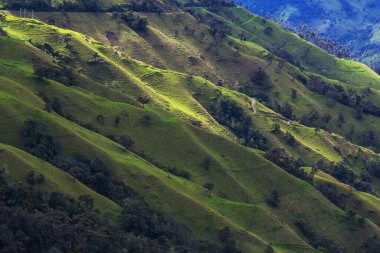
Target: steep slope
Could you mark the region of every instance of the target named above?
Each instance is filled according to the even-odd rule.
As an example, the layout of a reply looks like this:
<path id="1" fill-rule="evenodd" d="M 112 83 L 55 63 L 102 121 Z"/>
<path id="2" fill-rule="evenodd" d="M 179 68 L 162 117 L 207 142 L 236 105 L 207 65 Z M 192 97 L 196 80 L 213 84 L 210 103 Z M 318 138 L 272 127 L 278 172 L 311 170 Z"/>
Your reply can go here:
<path id="1" fill-rule="evenodd" d="M 257 44 L 232 38 L 222 41 L 215 45 L 213 36 L 209 32 L 208 27 L 201 24 L 191 16 L 185 13 L 169 14 L 145 14 L 150 22 L 149 33 L 136 33 L 123 24 L 119 26 L 115 23 L 110 14 L 100 14 L 96 15 L 100 21 L 95 32 L 90 24 L 95 14 L 67 14 L 64 19 L 60 14 L 42 13 L 38 16 L 45 20 L 55 19 L 58 25 L 64 26 L 69 21 L 73 29 L 95 36 L 99 41 L 114 47 L 115 50 L 156 66 L 208 77 L 216 83 L 232 89 L 236 89 L 256 98 L 277 111 L 284 111 L 283 107 L 287 104 L 291 105 L 292 113 L 292 118 L 310 126 L 319 127 L 342 135 L 358 144 L 377 148 L 379 144 L 377 133 L 378 118 L 366 113 L 358 118 L 357 114 L 366 109 L 340 102 L 336 103 L 336 98 L 341 94 L 331 94 L 332 98 L 323 96 L 310 87 L 309 83 L 315 83 L 315 78 L 309 80 L 307 71 L 303 73 L 293 66 L 278 58 L 271 60 L 272 56 L 262 47 Z M 306 42 L 289 33 L 284 32 L 272 23 L 274 30 L 273 34 L 279 34 L 290 41 L 297 41 L 289 44 L 293 44 L 308 51 L 316 51 L 308 56 L 311 66 L 306 68 L 331 78 L 338 78 L 339 82 L 328 79 L 323 79 L 333 90 L 336 84 L 345 88 L 346 94 L 351 89 L 363 98 L 369 96 L 364 88 L 357 89 L 344 83 L 359 85 L 379 82 L 379 78 L 369 69 L 357 72 L 353 68 L 366 69 L 363 65 L 356 63 L 337 59 Z M 252 36 L 255 42 L 267 47 L 269 42 L 276 45 L 281 44 L 277 36 L 267 36 L 260 30 L 244 30 L 213 13 L 211 17 L 217 18 L 223 22 L 219 29 L 223 29 L 224 25 L 235 31 L 233 35 L 238 36 L 241 31 Z M 225 11 L 231 19 L 240 18 L 245 16 L 253 22 L 249 27 L 264 26 L 260 20 L 241 9 L 227 8 Z M 326 73 L 318 68 L 318 59 L 322 62 L 337 62 L 328 68 L 330 72 L 334 70 L 332 74 Z M 264 69 L 268 79 L 260 83 L 253 81 L 260 69 Z M 373 89 L 371 101 L 377 105 L 378 92 Z M 277 53 L 277 47 L 271 46 L 273 53 L 286 56 L 285 52 Z M 376 137 L 370 140 L 366 137 L 369 132 L 373 133 Z M 292 50 L 286 49 L 289 55 L 296 57 Z M 298 95 L 296 99 L 292 99 L 293 89 Z M 191 31 L 190 27 L 198 27 L 197 32 Z M 169 26 L 174 22 L 178 25 L 174 28 Z M 310 115 L 315 115 L 314 119 L 309 120 Z M 241 21 L 236 21 L 239 26 L 245 19 Z M 206 22 L 213 19 L 207 16 Z M 339 123 L 344 118 L 344 124 Z M 236 14 L 236 18 L 230 16 Z M 110 34 L 114 35 L 110 40 Z M 292 62 L 295 60 L 287 59 Z"/>
<path id="2" fill-rule="evenodd" d="M 196 71 L 195 67 L 177 65 L 198 50 L 195 41 L 183 39 L 189 52 L 175 62 L 170 62 L 164 50 L 158 50 L 148 42 L 140 44 L 152 50 L 141 49 L 135 56 L 150 63 L 145 57 L 154 56 L 167 70 L 158 69 L 128 57 L 124 53 L 131 54 L 137 46 L 125 47 L 123 52 L 98 42 L 87 35 L 96 36 L 96 32 L 87 30 L 90 26 L 86 24 L 93 14 L 75 14 L 71 17 L 83 20 L 83 34 L 50 26 L 35 20 L 15 18 L 7 14 L 0 24 L 9 37 L 1 36 L 0 62 L 1 84 L 1 141 L 7 149 L 22 149 L 38 156 L 42 154 L 27 145 L 26 122 L 35 121 L 37 134 L 59 143 L 43 151 L 54 151 L 52 157 L 40 157 L 57 166 L 68 158 L 73 159 L 77 156 L 100 159 L 108 169 L 112 179 L 122 181 L 143 196 L 151 206 L 170 215 L 189 226 L 197 238 L 215 239 L 218 229 L 227 226 L 231 228 L 239 247 L 245 252 L 259 252 L 273 248 L 277 252 L 315 252 L 317 248 L 335 249 L 343 246 L 349 252 L 364 250 L 370 239 L 379 235 L 380 230 L 373 220 L 365 219 L 359 223 L 351 219 L 347 212 L 334 205 L 307 181 L 296 178 L 262 156 L 262 151 L 244 147 L 239 143 L 258 148 L 264 148 L 265 144 L 284 148 L 294 156 L 301 157 L 310 165 L 319 159 L 336 162 L 343 160 L 343 155 L 353 154 L 360 148 L 339 137 L 292 122 L 258 102 L 252 109 L 252 98 L 216 85 L 204 78 L 183 74 L 178 71 Z M 160 17 L 153 14 L 150 21 L 148 41 L 156 34 L 159 39 L 165 38 L 172 43 L 168 48 L 170 53 L 179 43 L 164 34 L 168 32 L 164 25 L 175 19 L 176 14 L 165 14 Z M 225 77 L 246 63 L 257 67 L 267 65 L 266 60 L 259 57 L 263 49 L 256 45 L 247 43 L 246 56 L 226 71 Z M 217 81 L 224 69 L 214 51 L 204 66 L 215 72 L 209 79 Z M 273 123 L 279 124 L 282 132 L 291 131 L 299 144 L 291 147 L 280 134 L 272 132 Z M 68 184 L 63 179 L 58 187 L 50 187 L 77 197 L 81 189 L 68 192 L 64 190 Z M 124 27 L 123 36 L 132 36 L 140 43 L 141 36 Z M 9 165 L 11 177 L 17 181 L 22 180 L 18 170 Z M 248 137 L 246 131 L 239 131 L 239 121 L 245 122 L 248 131 L 258 130 Z M 201 186 L 210 181 L 215 187 L 210 195 Z M 109 24 L 113 24 L 109 14 L 99 14 Z M 193 17 L 182 14 L 186 22 L 196 22 Z M 350 146 L 337 153 L 334 146 Z M 223 53 L 234 53 L 228 43 Z M 377 156 L 368 150 L 362 149 L 366 156 Z M 99 33 L 97 39 L 102 40 L 105 31 Z M 277 75 L 273 67 L 268 74 Z M 230 119 L 222 117 L 229 113 Z M 367 78 L 363 75 L 353 78 Z M 298 82 L 300 89 L 306 89 Z M 6 164 L 11 162 L 4 158 Z"/>

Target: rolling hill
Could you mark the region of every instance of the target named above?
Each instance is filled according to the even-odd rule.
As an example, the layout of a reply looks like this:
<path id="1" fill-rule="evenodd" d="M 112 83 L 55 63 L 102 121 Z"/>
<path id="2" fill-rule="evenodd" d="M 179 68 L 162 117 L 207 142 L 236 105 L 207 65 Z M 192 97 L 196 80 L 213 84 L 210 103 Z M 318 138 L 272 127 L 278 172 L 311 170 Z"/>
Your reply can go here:
<path id="1" fill-rule="evenodd" d="M 3 194 L 11 186 L 21 184 L 40 192 L 56 192 L 76 201 L 83 201 L 84 196 L 94 202 L 90 212 L 108 216 L 115 227 L 143 246 L 137 249 L 119 242 L 111 252 L 122 252 L 122 248 L 138 252 L 376 252 L 380 242 L 380 214 L 378 194 L 380 190 L 379 115 L 380 77 L 369 68 L 361 63 L 336 58 L 272 22 L 228 3 L 197 1 L 151 1 L 146 5 L 120 5 L 115 1 L 111 8 L 104 3 L 97 12 L 88 10 L 56 11 L 56 5 L 33 12 L 34 18 L 18 17 L 19 12 L 8 8 L 0 13 L 0 173 L 9 179 L 8 186 L 0 180 Z M 24 244 L 38 252 L 48 252 L 52 244 L 36 245 Z M 78 245 L 69 250 L 60 244 L 55 244 L 61 252 L 84 252 Z M 141 208 L 134 205 L 136 200 L 145 202 Z M 35 212 L 29 205 L 23 209 Z M 8 200 L 1 204 L 10 207 Z"/>

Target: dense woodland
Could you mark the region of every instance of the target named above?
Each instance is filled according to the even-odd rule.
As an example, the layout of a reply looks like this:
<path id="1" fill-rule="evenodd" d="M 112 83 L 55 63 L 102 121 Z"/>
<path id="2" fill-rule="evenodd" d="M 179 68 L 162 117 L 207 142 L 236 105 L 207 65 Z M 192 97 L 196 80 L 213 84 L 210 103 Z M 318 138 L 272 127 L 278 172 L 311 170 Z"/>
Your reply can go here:
<path id="1" fill-rule="evenodd" d="M 31 171 L 27 176 L 28 185 L 12 184 L 8 179 L 6 168 L 1 168 L 0 173 L 0 228 L 1 232 L 0 245 L 0 251 L 6 253 L 25 252 L 46 253 L 73 252 L 168 252 L 210 252 L 221 253 L 240 252 L 235 248 L 235 244 L 228 226 L 218 232 L 219 237 L 215 243 L 193 240 L 191 233 L 188 228 L 168 217 L 156 212 L 148 206 L 140 196 L 133 192 L 132 196 L 123 199 L 122 203 L 123 209 L 119 221 L 115 221 L 111 216 L 93 211 L 93 199 L 87 195 L 80 196 L 78 200 L 65 196 L 57 192 L 49 192 L 38 189 L 38 185 L 44 182 L 44 178 Z M 99 181 L 97 187 L 104 187 L 103 181 Z"/>

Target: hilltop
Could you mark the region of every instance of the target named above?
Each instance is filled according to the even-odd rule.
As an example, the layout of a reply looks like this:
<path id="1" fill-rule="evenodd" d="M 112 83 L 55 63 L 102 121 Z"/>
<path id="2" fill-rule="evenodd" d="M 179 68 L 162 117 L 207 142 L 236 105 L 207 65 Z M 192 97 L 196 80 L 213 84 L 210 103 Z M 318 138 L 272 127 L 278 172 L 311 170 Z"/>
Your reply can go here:
<path id="1" fill-rule="evenodd" d="M 119 252 L 123 249 L 138 252 L 376 252 L 380 242 L 380 176 L 379 101 L 380 77 L 368 67 L 360 63 L 337 58 L 264 18 L 226 2 L 192 1 L 147 1 L 145 5 L 136 5 L 136 0 L 122 6 L 117 0 L 111 6 L 101 1 L 101 5 L 83 6 L 81 1 L 72 1 L 71 10 L 61 11 L 57 0 L 34 11 L 35 19 L 20 16 L 16 7 L 1 12 L 0 21 L 0 179 L 2 212 L 0 218 L 7 236 L 2 245 L 11 253 L 15 242 L 32 252 L 46 252 L 58 249 L 62 252 Z M 17 220 L 24 215 L 29 226 L 13 225 L 6 220 Z M 50 229 L 52 236 L 40 238 L 32 232 Z M 12 236 L 18 232 L 33 237 L 33 241 Z M 62 225 L 78 237 L 61 234 Z M 61 240 L 66 236 L 73 242 L 71 248 Z M 81 227 L 71 226 L 78 220 Z"/>

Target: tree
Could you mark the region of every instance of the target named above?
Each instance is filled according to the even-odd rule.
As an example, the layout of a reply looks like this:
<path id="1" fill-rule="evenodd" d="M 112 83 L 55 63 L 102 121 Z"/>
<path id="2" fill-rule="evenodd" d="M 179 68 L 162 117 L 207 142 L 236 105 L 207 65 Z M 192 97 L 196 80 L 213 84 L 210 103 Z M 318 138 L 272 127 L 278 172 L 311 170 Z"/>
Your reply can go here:
<path id="1" fill-rule="evenodd" d="M 268 244 L 265 249 L 265 253 L 274 253 L 275 252 L 271 244 Z"/>
<path id="2" fill-rule="evenodd" d="M 80 195 L 78 201 L 80 202 L 82 207 L 86 209 L 85 210 L 89 211 L 93 209 L 94 203 L 94 199 L 89 195 Z"/>
<path id="3" fill-rule="evenodd" d="M 268 36 L 272 35 L 273 31 L 273 28 L 269 26 L 267 26 L 266 28 L 265 26 L 264 33 L 264 34 Z"/>
<path id="4" fill-rule="evenodd" d="M 270 195 L 266 202 L 267 202 L 267 204 L 274 208 L 278 207 L 279 203 L 279 199 L 278 192 L 275 190 L 273 190 Z"/>
<path id="5" fill-rule="evenodd" d="M 279 134 L 281 132 L 281 128 L 279 124 L 275 123 L 273 124 L 273 128 L 272 132 L 275 134 Z"/>
<path id="6" fill-rule="evenodd" d="M 103 125 L 105 124 L 105 120 L 103 115 L 99 114 L 96 118 L 97 122 L 98 122 Z"/>
<path id="7" fill-rule="evenodd" d="M 147 125 L 147 126 L 151 124 L 151 116 L 147 114 L 145 114 L 142 119 L 142 123 L 145 125 Z"/>
<path id="8" fill-rule="evenodd" d="M 240 41 L 243 42 L 247 40 L 247 35 L 242 31 L 239 35 Z"/>
<path id="9" fill-rule="evenodd" d="M 114 119 L 114 124 L 117 128 L 118 126 L 119 125 L 121 120 L 120 116 L 116 116 L 115 121 Z"/>
<path id="10" fill-rule="evenodd" d="M 210 77 L 208 77 L 210 76 L 206 74 L 207 75 L 204 75 L 205 83 L 206 85 L 208 81 Z"/>
<path id="11" fill-rule="evenodd" d="M 344 116 L 343 112 L 341 112 L 339 113 L 338 122 L 338 127 L 342 127 L 342 125 L 346 122 Z"/>
<path id="12" fill-rule="evenodd" d="M 33 186 L 34 185 L 42 184 L 45 180 L 44 176 L 42 174 L 38 174 L 36 175 L 34 171 L 35 170 L 32 170 L 27 173 L 25 178 L 27 183 Z"/>
<path id="13" fill-rule="evenodd" d="M 269 84 L 267 75 L 264 70 L 260 67 L 253 75 L 251 79 L 251 81 L 255 84 L 261 85 L 265 85 L 270 86 Z"/>
<path id="14" fill-rule="evenodd" d="M 355 119 L 360 120 L 362 120 L 363 117 L 362 112 L 362 111 L 359 107 L 355 112 Z"/>
<path id="15" fill-rule="evenodd" d="M 285 141 L 290 145 L 293 146 L 296 141 L 294 137 L 291 133 L 287 131 L 284 137 Z"/>
<path id="16" fill-rule="evenodd" d="M 296 89 L 292 88 L 292 100 L 298 99 L 297 98 L 297 93 L 298 93 Z"/>
<path id="17" fill-rule="evenodd" d="M 279 110 L 281 114 L 283 114 L 286 118 L 291 119 L 293 118 L 293 110 L 291 105 L 287 102 L 285 102 L 285 103 L 282 107 L 278 108 L 281 110 Z"/>
<path id="18" fill-rule="evenodd" d="M 331 114 L 327 113 L 326 112 L 322 118 L 322 121 L 327 124 L 331 119 L 332 118 Z"/>
<path id="19" fill-rule="evenodd" d="M 207 182 L 203 184 L 203 187 L 208 190 L 208 195 L 211 196 L 211 191 L 214 189 L 215 185 L 213 183 Z"/>
<path id="20" fill-rule="evenodd" d="M 208 158 L 205 158 L 202 164 L 202 166 L 207 172 L 210 168 L 211 162 L 211 159 L 207 157 Z"/>
<path id="21" fill-rule="evenodd" d="M 124 135 L 119 137 L 118 138 L 117 136 L 116 141 L 126 149 L 131 149 L 135 142 L 128 136 Z"/>

